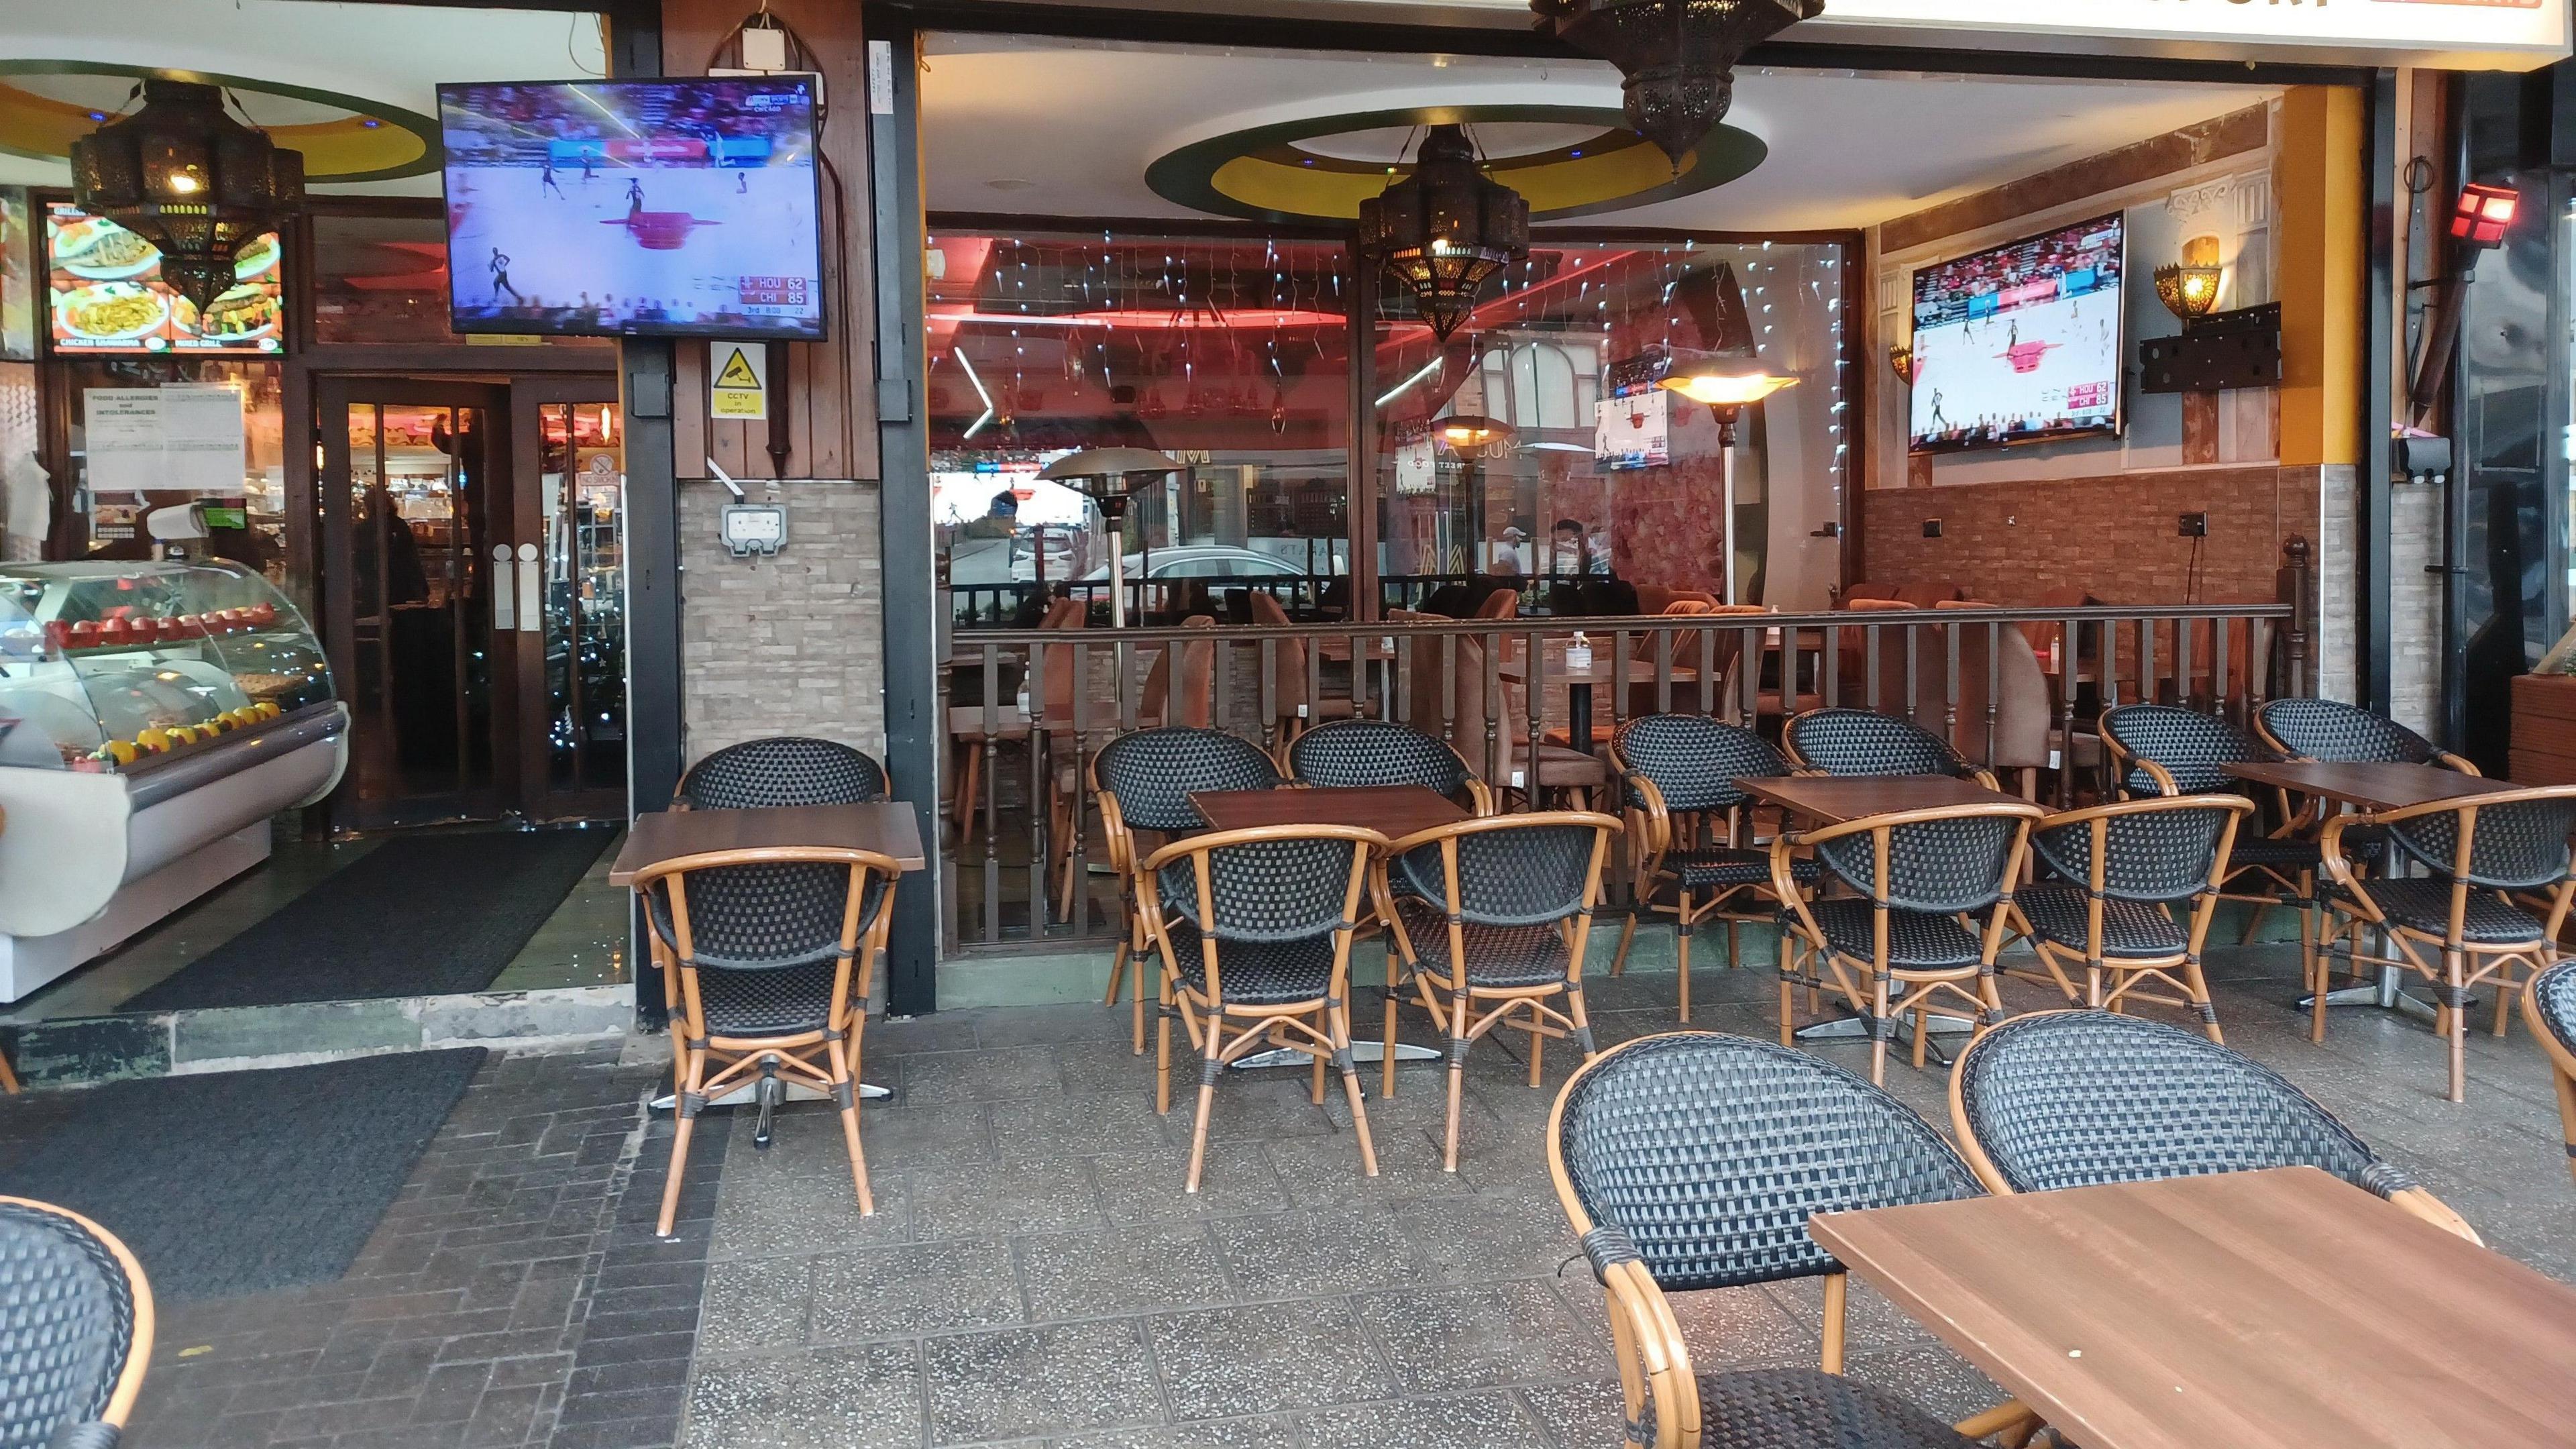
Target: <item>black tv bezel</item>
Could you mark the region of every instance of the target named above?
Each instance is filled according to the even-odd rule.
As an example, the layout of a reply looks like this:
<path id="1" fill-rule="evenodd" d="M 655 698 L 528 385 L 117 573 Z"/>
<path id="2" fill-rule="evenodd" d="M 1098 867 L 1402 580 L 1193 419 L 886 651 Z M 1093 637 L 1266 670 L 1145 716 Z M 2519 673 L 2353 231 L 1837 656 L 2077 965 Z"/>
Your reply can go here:
<path id="1" fill-rule="evenodd" d="M 2126 305 L 2129 278 L 2126 207 L 2094 216 L 2031 231 L 2008 240 L 1910 268 L 1907 280 L 1908 337 L 1912 336 L 1917 282 L 1922 272 L 2021 246 L 2050 235 L 2116 222 L 2120 228 L 2120 278 L 2116 315 L 2121 327 L 2115 344 L 2114 407 L 2109 421 L 2013 437 L 1949 442 L 1917 442 L 1912 432 L 1914 394 L 1919 381 L 1907 382 L 1905 431 L 1908 457 L 2011 449 L 2105 436 L 2124 437 L 2126 426 L 2127 372 L 2125 362 L 2129 328 Z"/>
<path id="2" fill-rule="evenodd" d="M 539 327 L 496 321 L 461 321 L 455 310 L 455 278 L 460 275 L 448 218 L 453 215 L 448 194 L 449 166 L 443 153 L 440 166 L 442 227 L 450 276 L 448 299 L 450 331 L 457 335 L 480 335 L 698 339 L 737 341 L 819 343 L 831 340 L 831 304 L 826 291 L 812 331 L 670 323 Z M 811 73 L 799 72 L 773 75 L 502 81 L 439 83 L 435 88 L 441 143 L 444 147 L 446 110 L 450 96 L 505 87 L 580 87 L 600 91 L 630 90 L 715 83 L 791 82 L 804 88 L 813 125 L 814 237 L 817 290 L 824 289 L 829 271 L 822 225 L 821 103 L 819 86 Z"/>

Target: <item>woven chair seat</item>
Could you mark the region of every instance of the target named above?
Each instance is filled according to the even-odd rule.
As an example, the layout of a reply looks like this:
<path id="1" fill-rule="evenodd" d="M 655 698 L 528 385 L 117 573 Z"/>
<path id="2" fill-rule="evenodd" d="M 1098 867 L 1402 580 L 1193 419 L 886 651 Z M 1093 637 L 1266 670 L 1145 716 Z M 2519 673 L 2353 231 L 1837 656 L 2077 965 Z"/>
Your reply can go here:
<path id="1" fill-rule="evenodd" d="M 2448 934 L 2453 884 L 2439 879 L 2372 880 L 2365 888 L 2371 900 L 2398 926 L 2439 938 Z M 2544 923 L 2493 892 L 2471 889 L 2463 922 L 2463 941 L 2476 944 L 2509 945 L 2537 943 L 2544 937 Z"/>
<path id="2" fill-rule="evenodd" d="M 1334 936 L 1326 935 L 1279 942 L 1219 939 L 1218 970 L 1225 1003 L 1254 1006 L 1270 1006 L 1323 998 L 1329 991 L 1335 951 Z M 1204 956 L 1199 930 L 1186 919 L 1170 918 L 1164 926 L 1182 982 L 1203 995 L 1207 989 Z"/>
<path id="3" fill-rule="evenodd" d="M 2103 945 L 2105 957 L 2165 958 L 2182 955 L 2188 947 L 2187 936 L 2165 909 L 2150 903 L 2108 897 L 2104 902 Z M 2016 890 L 2014 899 L 2035 932 L 2049 943 L 2079 952 L 2088 950 L 2088 904 L 2085 889 L 2074 885 L 2045 883 Z"/>
<path id="4" fill-rule="evenodd" d="M 2563 1047 L 2576 1052 L 2576 962 L 2567 962 L 2552 967 L 2533 978 L 2528 988 L 2539 1019 Z"/>
<path id="5" fill-rule="evenodd" d="M 820 1030 L 828 1025 L 835 961 L 828 956 L 820 962 L 774 969 L 702 969 L 698 974 L 700 998 L 711 1034 L 731 1038 L 787 1037 Z"/>
<path id="6" fill-rule="evenodd" d="M 1561 931 L 1550 925 L 1504 927 L 1468 923 L 1461 926 L 1467 958 L 1467 978 L 1470 986 L 1505 989 L 1547 985 L 1567 981 L 1569 948 Z M 1447 978 L 1453 972 L 1446 915 L 1438 905 L 1426 900 L 1409 897 L 1396 901 L 1397 914 L 1422 966 L 1438 977 Z"/>
<path id="7" fill-rule="evenodd" d="M 2316 841 L 2239 834 L 2228 857 L 2231 870 L 2240 867 L 2275 867 L 2296 870 L 2317 868 L 2321 861 L 2321 849 Z M 2348 832 L 2345 838 L 2349 842 L 2353 836 Z"/>
<path id="8" fill-rule="evenodd" d="M 1889 909 L 1889 958 L 1886 964 L 1901 969 L 1949 969 L 1976 965 L 1982 960 L 1982 941 L 1950 916 L 1898 908 Z M 1832 899 L 1813 903 L 1810 908 L 1829 945 L 1839 955 L 1865 963 L 1874 959 L 1873 906 L 1866 900 Z"/>
<path id="9" fill-rule="evenodd" d="M 1673 852 L 1664 857 L 1664 868 L 1677 876 L 1681 885 L 1689 889 L 1714 889 L 1750 885 L 1768 885 L 1773 881 L 1768 850 L 1733 847 L 1714 847 Z M 1801 856 L 1791 859 L 1792 881 L 1802 885 L 1814 883 L 1821 875 L 1820 863 L 1810 856 Z"/>
<path id="10" fill-rule="evenodd" d="M 134 1335 L 135 1306 L 129 1280 L 107 1246 L 59 1214 L 13 1205 L 0 1205 L 0 1444 L 18 1446 L 114 1444 L 115 1431 L 97 1422 L 108 1406 Z"/>
<path id="11" fill-rule="evenodd" d="M 1890 1392 L 1821 1370 L 1773 1369 L 1706 1373 L 1696 1376 L 1701 1405 L 1703 1449 L 1970 1449 L 1971 1443 L 1945 1424 Z M 1646 1406 L 1647 1442 L 1653 1441 L 1654 1408 L 1650 1398 Z"/>

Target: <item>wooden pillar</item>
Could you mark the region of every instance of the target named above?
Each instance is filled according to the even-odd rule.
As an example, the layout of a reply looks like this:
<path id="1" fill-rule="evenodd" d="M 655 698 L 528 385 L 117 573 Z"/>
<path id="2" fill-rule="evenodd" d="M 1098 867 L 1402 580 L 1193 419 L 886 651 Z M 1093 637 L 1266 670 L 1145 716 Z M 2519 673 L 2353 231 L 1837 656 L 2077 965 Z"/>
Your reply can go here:
<path id="1" fill-rule="evenodd" d="M 2360 219 L 2366 199 L 2364 164 L 2367 145 L 2364 98 L 2355 87 L 2293 86 L 2283 94 L 2278 158 L 2277 291 L 2282 308 L 2284 376 L 2280 392 L 2280 461 L 2285 467 L 2358 464 L 2364 370 L 2365 238 Z"/>

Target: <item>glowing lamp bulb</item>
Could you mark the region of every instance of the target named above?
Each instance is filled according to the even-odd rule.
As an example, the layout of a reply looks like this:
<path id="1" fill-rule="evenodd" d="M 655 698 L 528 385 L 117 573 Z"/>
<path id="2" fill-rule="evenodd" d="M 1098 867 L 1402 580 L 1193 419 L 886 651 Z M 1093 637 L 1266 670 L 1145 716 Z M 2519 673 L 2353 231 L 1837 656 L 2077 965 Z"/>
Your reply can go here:
<path id="1" fill-rule="evenodd" d="M 1665 377 L 1660 385 L 1695 402 L 1714 407 L 1739 407 L 1760 401 L 1776 391 L 1794 384 L 1797 379 L 1758 372 L 1746 373 L 1695 373 Z"/>

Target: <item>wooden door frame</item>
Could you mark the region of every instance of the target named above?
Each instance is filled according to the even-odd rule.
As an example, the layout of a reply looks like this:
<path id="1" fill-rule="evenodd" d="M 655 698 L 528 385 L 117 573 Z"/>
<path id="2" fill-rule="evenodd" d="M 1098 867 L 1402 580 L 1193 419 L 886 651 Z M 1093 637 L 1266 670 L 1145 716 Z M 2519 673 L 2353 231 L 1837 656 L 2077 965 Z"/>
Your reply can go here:
<path id="1" fill-rule="evenodd" d="M 542 628 L 533 635 L 520 632 L 514 645 L 534 639 L 534 647 L 515 647 L 512 671 L 521 702 L 546 702 L 549 707 L 519 709 L 516 752 L 521 783 L 516 793 L 517 806 L 530 820 L 625 819 L 628 807 L 627 789 L 552 788 L 548 730 L 551 711 L 544 670 L 546 631 Z M 536 540 L 541 559 L 551 542 L 544 526 L 540 486 L 544 475 L 539 410 L 557 404 L 620 404 L 618 380 L 612 375 L 516 377 L 510 385 L 509 421 L 512 441 L 514 537 L 519 542 Z"/>

